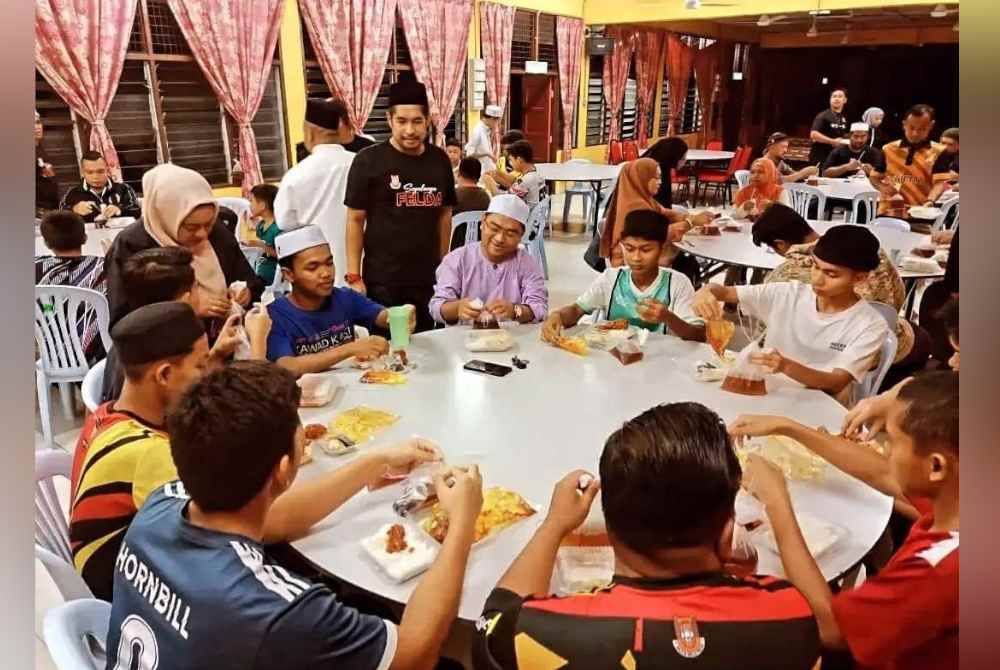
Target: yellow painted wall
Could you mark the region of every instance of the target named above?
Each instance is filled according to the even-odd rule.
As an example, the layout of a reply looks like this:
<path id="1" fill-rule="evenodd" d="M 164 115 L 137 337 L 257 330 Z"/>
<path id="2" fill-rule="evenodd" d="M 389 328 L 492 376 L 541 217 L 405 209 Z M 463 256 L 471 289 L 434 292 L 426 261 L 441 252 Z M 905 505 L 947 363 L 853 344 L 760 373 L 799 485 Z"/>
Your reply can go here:
<path id="1" fill-rule="evenodd" d="M 817 0 L 740 0 L 724 7 L 704 5 L 699 10 L 686 10 L 682 0 L 663 0 L 659 2 L 642 2 L 638 0 L 586 0 L 584 4 L 584 19 L 587 24 L 603 24 L 708 19 L 759 14 L 763 13 L 774 14 L 811 11 L 817 9 Z M 908 5 L 935 5 L 940 0 L 821 0 L 821 9 L 838 10 L 869 8 L 884 8 Z"/>

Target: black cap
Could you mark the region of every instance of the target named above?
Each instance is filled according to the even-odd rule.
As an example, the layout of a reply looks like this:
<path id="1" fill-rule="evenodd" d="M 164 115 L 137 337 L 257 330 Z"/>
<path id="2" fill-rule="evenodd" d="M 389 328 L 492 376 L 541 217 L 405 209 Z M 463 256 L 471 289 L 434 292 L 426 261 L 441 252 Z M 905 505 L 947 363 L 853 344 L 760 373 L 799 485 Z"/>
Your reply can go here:
<path id="1" fill-rule="evenodd" d="M 391 107 L 398 105 L 420 105 L 426 108 L 429 105 L 425 86 L 419 82 L 411 80 L 404 80 L 391 85 L 389 91 L 389 97 L 388 106 Z"/>
<path id="2" fill-rule="evenodd" d="M 343 109 L 342 105 L 336 105 L 333 101 L 315 98 L 311 98 L 307 100 L 305 119 L 308 122 L 328 130 L 338 130 Z"/>
<path id="3" fill-rule="evenodd" d="M 827 230 L 815 245 L 813 252 L 814 256 L 828 263 L 860 272 L 869 272 L 877 268 L 880 262 L 879 253 L 880 243 L 873 233 L 864 225 L 847 224 L 833 227 Z"/>
<path id="4" fill-rule="evenodd" d="M 667 240 L 669 220 L 661 214 L 655 211 L 647 209 L 637 209 L 626 214 L 620 239 L 627 237 L 633 237 L 663 243 Z"/>
<path id="5" fill-rule="evenodd" d="M 120 361 L 125 365 L 141 365 L 189 353 L 197 341 L 205 335 L 204 326 L 189 304 L 178 302 L 158 302 L 141 307 L 122 318 L 114 327 L 111 334 Z"/>

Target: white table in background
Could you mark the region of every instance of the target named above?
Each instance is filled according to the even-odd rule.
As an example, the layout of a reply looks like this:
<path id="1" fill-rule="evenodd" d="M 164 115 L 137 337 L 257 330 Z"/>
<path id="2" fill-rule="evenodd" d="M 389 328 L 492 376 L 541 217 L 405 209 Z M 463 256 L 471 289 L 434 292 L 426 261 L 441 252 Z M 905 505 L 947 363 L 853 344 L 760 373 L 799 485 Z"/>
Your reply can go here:
<path id="1" fill-rule="evenodd" d="M 594 193 L 594 203 L 592 207 L 592 229 L 596 235 L 598 220 L 598 212 L 601 195 L 602 183 L 606 181 L 616 181 L 623 165 L 612 165 L 588 162 L 564 162 L 562 163 L 542 163 L 536 164 L 536 168 L 544 180 L 554 182 L 585 182 L 589 183 Z"/>
<path id="2" fill-rule="evenodd" d="M 754 246 L 750 232 L 751 226 L 748 222 L 743 222 L 744 232 L 722 232 L 721 236 L 686 235 L 678 246 L 691 254 L 720 263 L 757 269 L 771 270 L 783 263 L 785 259 L 766 245 Z M 909 254 L 910 250 L 921 244 L 930 243 L 930 236 L 914 233 L 882 228 L 869 228 L 879 240 L 882 247 L 891 258 L 893 251 L 898 250 L 901 257 Z M 933 272 L 915 272 L 908 270 L 899 269 L 900 275 L 904 280 L 926 279 L 944 276 L 944 270 L 939 268 Z M 821 234 L 834 225 L 846 225 L 839 221 L 813 220 L 808 223 L 816 232 Z"/>
<path id="3" fill-rule="evenodd" d="M 576 467 L 596 471 L 605 438 L 626 420 L 659 403 L 686 401 L 702 402 L 728 421 L 745 412 L 789 415 L 810 425 L 839 429 L 846 410 L 827 395 L 806 389 L 782 375 L 768 378 L 769 396 L 751 397 L 721 391 L 719 383 L 701 383 L 692 378 L 694 361 L 712 356 L 707 345 L 685 342 L 673 337 L 650 336 L 642 362 L 624 367 L 608 353 L 596 350 L 581 358 L 539 342 L 538 326 L 515 326 L 512 331 L 517 344 L 510 352 L 469 354 L 462 346 L 467 328 L 455 327 L 416 335 L 407 351 L 419 366 L 403 386 L 362 386 L 356 369 L 333 372 L 344 384 L 329 407 L 301 411 L 303 423 L 328 422 L 338 413 L 362 403 L 396 413 L 402 418 L 371 444 L 389 444 L 416 434 L 436 440 L 451 464 L 479 463 L 485 486 L 501 485 L 521 493 L 531 502 L 547 507 L 554 483 Z M 408 602 L 418 578 L 396 586 L 364 555 L 358 542 L 396 518 L 390 505 L 402 488 L 395 485 L 374 493 L 362 492 L 315 527 L 307 537 L 293 543 L 293 547 L 319 568 L 366 590 L 398 602 Z M 789 483 L 796 509 L 850 530 L 850 536 L 821 557 L 819 566 L 828 580 L 851 568 L 870 550 L 885 529 L 892 507 L 892 500 L 830 466 L 822 483 Z M 541 513 L 504 531 L 471 552 L 459 613 L 462 619 L 476 620 L 490 591 L 530 537 L 545 513 Z M 461 365 L 473 358 L 509 365 L 514 354 L 531 361 L 526 369 L 498 378 L 463 370 Z M 319 452 L 299 473 L 303 481 L 344 464 L 351 456 L 336 459 Z M 761 546 L 758 572 L 782 575 L 780 557 Z"/>
<path id="4" fill-rule="evenodd" d="M 94 224 L 90 223 L 85 225 L 87 239 L 81 252 L 85 255 L 101 256 L 102 257 L 106 255 L 102 245 L 102 241 L 112 242 L 117 235 L 127 226 L 119 226 L 103 228 L 98 229 Z M 52 253 L 45 245 L 45 244 L 36 227 L 35 244 L 35 256 L 41 256 L 52 255 Z"/>
<path id="5" fill-rule="evenodd" d="M 727 161 L 733 158 L 735 153 L 731 151 L 718 150 L 690 149 L 685 156 L 686 162 Z"/>
<path id="6" fill-rule="evenodd" d="M 846 200 L 850 201 L 857 195 L 861 193 L 876 191 L 875 187 L 871 183 L 868 179 L 831 178 L 830 177 L 819 178 L 819 183 L 816 187 L 829 199 Z"/>

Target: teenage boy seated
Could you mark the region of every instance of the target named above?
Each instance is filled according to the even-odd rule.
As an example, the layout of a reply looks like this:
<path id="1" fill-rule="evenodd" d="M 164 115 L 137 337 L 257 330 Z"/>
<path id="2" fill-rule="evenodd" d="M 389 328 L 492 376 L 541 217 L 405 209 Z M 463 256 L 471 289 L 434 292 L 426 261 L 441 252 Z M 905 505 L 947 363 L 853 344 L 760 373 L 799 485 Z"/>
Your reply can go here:
<path id="1" fill-rule="evenodd" d="M 522 198 L 531 208 L 535 207 L 539 201 L 548 198 L 546 182 L 536 168 L 532 145 L 526 140 L 520 140 L 510 145 L 507 150 L 507 157 L 515 171 L 521 175 L 510 185 L 509 192 Z"/>
<path id="2" fill-rule="evenodd" d="M 733 557 L 734 503 L 741 479 L 740 465 L 720 416 L 698 403 L 676 403 L 654 407 L 629 421 L 607 439 L 600 460 L 600 478 L 579 491 L 580 469 L 557 483 L 546 518 L 488 598 L 473 646 L 474 666 L 479 669 L 612 668 L 802 669 L 811 669 L 820 651 L 816 622 L 804 597 L 791 584 L 773 577 L 734 577 L 723 568 Z M 614 560 L 614 576 L 608 586 L 568 597 L 547 597 L 557 551 L 562 541 L 585 521 L 598 488 Z"/>
<path id="3" fill-rule="evenodd" d="M 489 207 L 490 195 L 487 190 L 479 186 L 482 167 L 480 162 L 473 158 L 462 158 L 457 169 L 456 190 L 456 204 L 453 208 L 453 216 L 467 212 L 484 211 Z M 454 227 L 451 239 L 450 250 L 458 249 L 465 244 L 468 223 L 462 223 Z"/>
<path id="4" fill-rule="evenodd" d="M 132 518 L 153 489 L 176 477 L 170 455 L 167 435 L 163 427 L 166 408 L 212 365 L 203 324 L 190 305 L 180 302 L 159 302 L 141 307 L 122 318 L 112 329 L 113 350 L 124 368 L 125 382 L 119 398 L 113 403 L 105 403 L 87 417 L 75 449 L 71 478 L 69 538 L 74 564 L 96 597 L 110 601 L 112 594 L 112 574 L 122 537 Z"/>
<path id="5" fill-rule="evenodd" d="M 437 268 L 434 294 L 429 303 L 430 314 L 438 323 L 453 324 L 459 321 L 474 321 L 483 309 L 488 310 L 499 320 L 511 320 L 523 323 L 533 323 L 545 318 L 548 307 L 548 294 L 543 274 L 536 260 L 519 247 L 529 216 L 529 209 L 526 203 L 516 195 L 506 194 L 493 197 L 480 225 L 481 241 L 470 243 L 448 254 Z M 484 305 L 478 308 L 470 303 L 479 299 Z"/>
<path id="6" fill-rule="evenodd" d="M 156 247 L 135 253 L 126 260 L 123 269 L 125 300 L 130 312 L 149 304 L 174 301 L 187 304 L 198 313 L 204 300 L 226 302 L 220 298 L 205 298 L 196 286 L 191 253 L 186 247 Z M 270 323 L 266 310 L 256 309 L 246 314 L 243 325 L 250 344 L 251 358 L 264 360 Z M 227 319 L 210 351 L 210 361 L 220 365 L 232 356 L 240 342 L 238 327 L 241 319 L 235 315 Z M 121 393 L 126 376 L 114 348 L 107 356 L 102 385 L 102 403 L 117 400 Z"/>
<path id="7" fill-rule="evenodd" d="M 811 283 L 785 282 L 733 287 L 707 283 L 695 296 L 693 311 L 706 320 L 723 318 L 721 302 L 740 305 L 745 314 L 762 320 L 768 327 L 765 351 L 751 356 L 751 361 L 774 373 L 782 373 L 808 388 L 819 389 L 836 396 L 845 406 L 853 405 L 854 382 L 862 380 L 872 367 L 888 331 L 885 318 L 858 296 L 856 289 L 879 265 L 879 241 L 866 227 L 855 225 L 841 225 L 829 229 L 813 247 L 814 266 L 811 270 Z"/>
<path id="8" fill-rule="evenodd" d="M 268 527 L 279 517 L 287 527 L 300 520 L 278 507 L 292 500 L 308 503 L 316 497 L 325 498 L 333 509 L 388 472 L 406 471 L 415 463 L 427 460 L 428 446 L 411 444 L 363 454 L 335 472 L 293 487 L 306 443 L 298 415 L 299 391 L 293 374 L 266 362 L 238 362 L 206 377 L 191 389 L 169 415 L 170 447 L 180 479 L 157 489 L 130 525 L 114 565 L 114 596 L 107 643 L 108 667 L 153 667 L 159 659 L 162 666 L 223 670 L 332 668 L 433 668 L 457 613 L 466 565 L 482 500 L 481 478 L 475 468 L 442 471 L 435 476 L 437 497 L 449 516 L 449 530 L 435 561 L 411 594 L 399 625 L 343 605 L 324 585 L 310 583 L 269 559 L 265 545 L 273 539 Z"/>
<path id="9" fill-rule="evenodd" d="M 319 227 L 311 225 L 283 233 L 276 238 L 278 261 L 285 278 L 292 284 L 291 293 L 276 300 L 267 307 L 273 324 L 267 341 L 267 358 L 298 375 L 325 371 L 341 361 L 354 357 L 362 360 L 374 358 L 388 352 L 388 342 L 380 336 L 355 337 L 354 325 L 370 330 L 388 328 L 388 310 L 359 293 L 347 288 L 334 287 L 335 269 L 331 249 Z M 415 311 L 411 310 L 409 327 L 412 333 L 415 325 Z"/>
<path id="10" fill-rule="evenodd" d="M 634 210 L 627 215 L 619 243 L 626 266 L 607 268 L 575 303 L 552 312 L 543 324 L 541 334 L 542 340 L 550 342 L 561 335 L 563 329 L 576 325 L 583 316 L 602 309 L 607 320 L 626 319 L 630 324 L 655 332 L 674 334 L 685 340 L 704 341 L 704 325 L 691 308 L 695 292 L 690 280 L 683 274 L 670 268 L 659 267 L 658 262 L 667 238 L 669 221 L 658 213 L 648 210 Z"/>
<path id="11" fill-rule="evenodd" d="M 831 649 L 849 649 L 858 665 L 867 668 L 959 668 L 959 374 L 951 372 L 935 372 L 915 377 L 900 388 L 889 410 L 886 423 L 889 445 L 888 460 L 869 451 L 868 459 L 881 461 L 880 489 L 892 495 L 929 500 L 930 508 L 914 525 L 906 541 L 883 568 L 857 588 L 833 594 L 807 548 L 796 522 L 783 473 L 768 462 L 751 455 L 744 479 L 745 485 L 764 505 L 788 578 L 806 597 L 816 616 L 823 645 Z M 730 429 L 736 436 L 786 434 L 821 454 L 866 449 L 783 418 L 753 417 L 738 421 Z"/>
<path id="12" fill-rule="evenodd" d="M 811 284 L 815 262 L 813 250 L 820 237 L 799 214 L 789 207 L 776 204 L 766 210 L 753 225 L 752 238 L 755 245 L 766 245 L 785 258 L 784 262 L 766 276 L 764 283 L 796 281 Z M 887 376 L 889 386 L 923 367 L 929 356 L 929 337 L 922 329 L 900 316 L 895 330 L 898 344 L 896 356 Z M 903 307 L 906 297 L 906 289 L 898 271 L 885 251 L 879 248 L 879 264 L 867 277 L 856 285 L 855 292 L 861 299 L 890 305 L 899 310 Z"/>

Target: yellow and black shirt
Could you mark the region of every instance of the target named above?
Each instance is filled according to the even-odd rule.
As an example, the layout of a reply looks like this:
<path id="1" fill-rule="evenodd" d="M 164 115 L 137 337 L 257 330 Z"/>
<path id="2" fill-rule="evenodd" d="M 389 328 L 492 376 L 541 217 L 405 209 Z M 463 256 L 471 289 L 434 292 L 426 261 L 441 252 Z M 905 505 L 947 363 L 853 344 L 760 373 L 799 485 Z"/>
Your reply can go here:
<path id="1" fill-rule="evenodd" d="M 921 205 L 926 201 L 933 184 L 934 166 L 945 146 L 929 141 L 911 145 L 905 138 L 888 144 L 883 147 L 886 167 L 885 176 L 900 186 L 900 192 L 906 204 L 913 206 Z M 888 204 L 884 200 L 881 204 L 883 211 Z"/>
<path id="2" fill-rule="evenodd" d="M 152 491 L 177 478 L 170 450 L 168 436 L 162 427 L 150 425 L 134 414 L 114 409 L 112 402 L 101 406 L 87 418 L 76 447 L 73 464 L 69 535 L 74 564 L 96 597 L 110 601 L 112 597 L 113 568 L 124 534 L 133 518 Z"/>
<path id="3" fill-rule="evenodd" d="M 478 636 L 473 645 L 473 659 L 476 670 L 554 670 L 558 668 L 686 669 L 809 670 L 815 663 L 820 651 L 816 621 L 804 598 L 790 583 L 770 577 L 738 578 L 717 572 L 689 575 L 674 579 L 633 579 L 617 576 L 607 588 L 563 598 L 524 599 L 505 589 L 494 590 L 477 625 Z"/>

